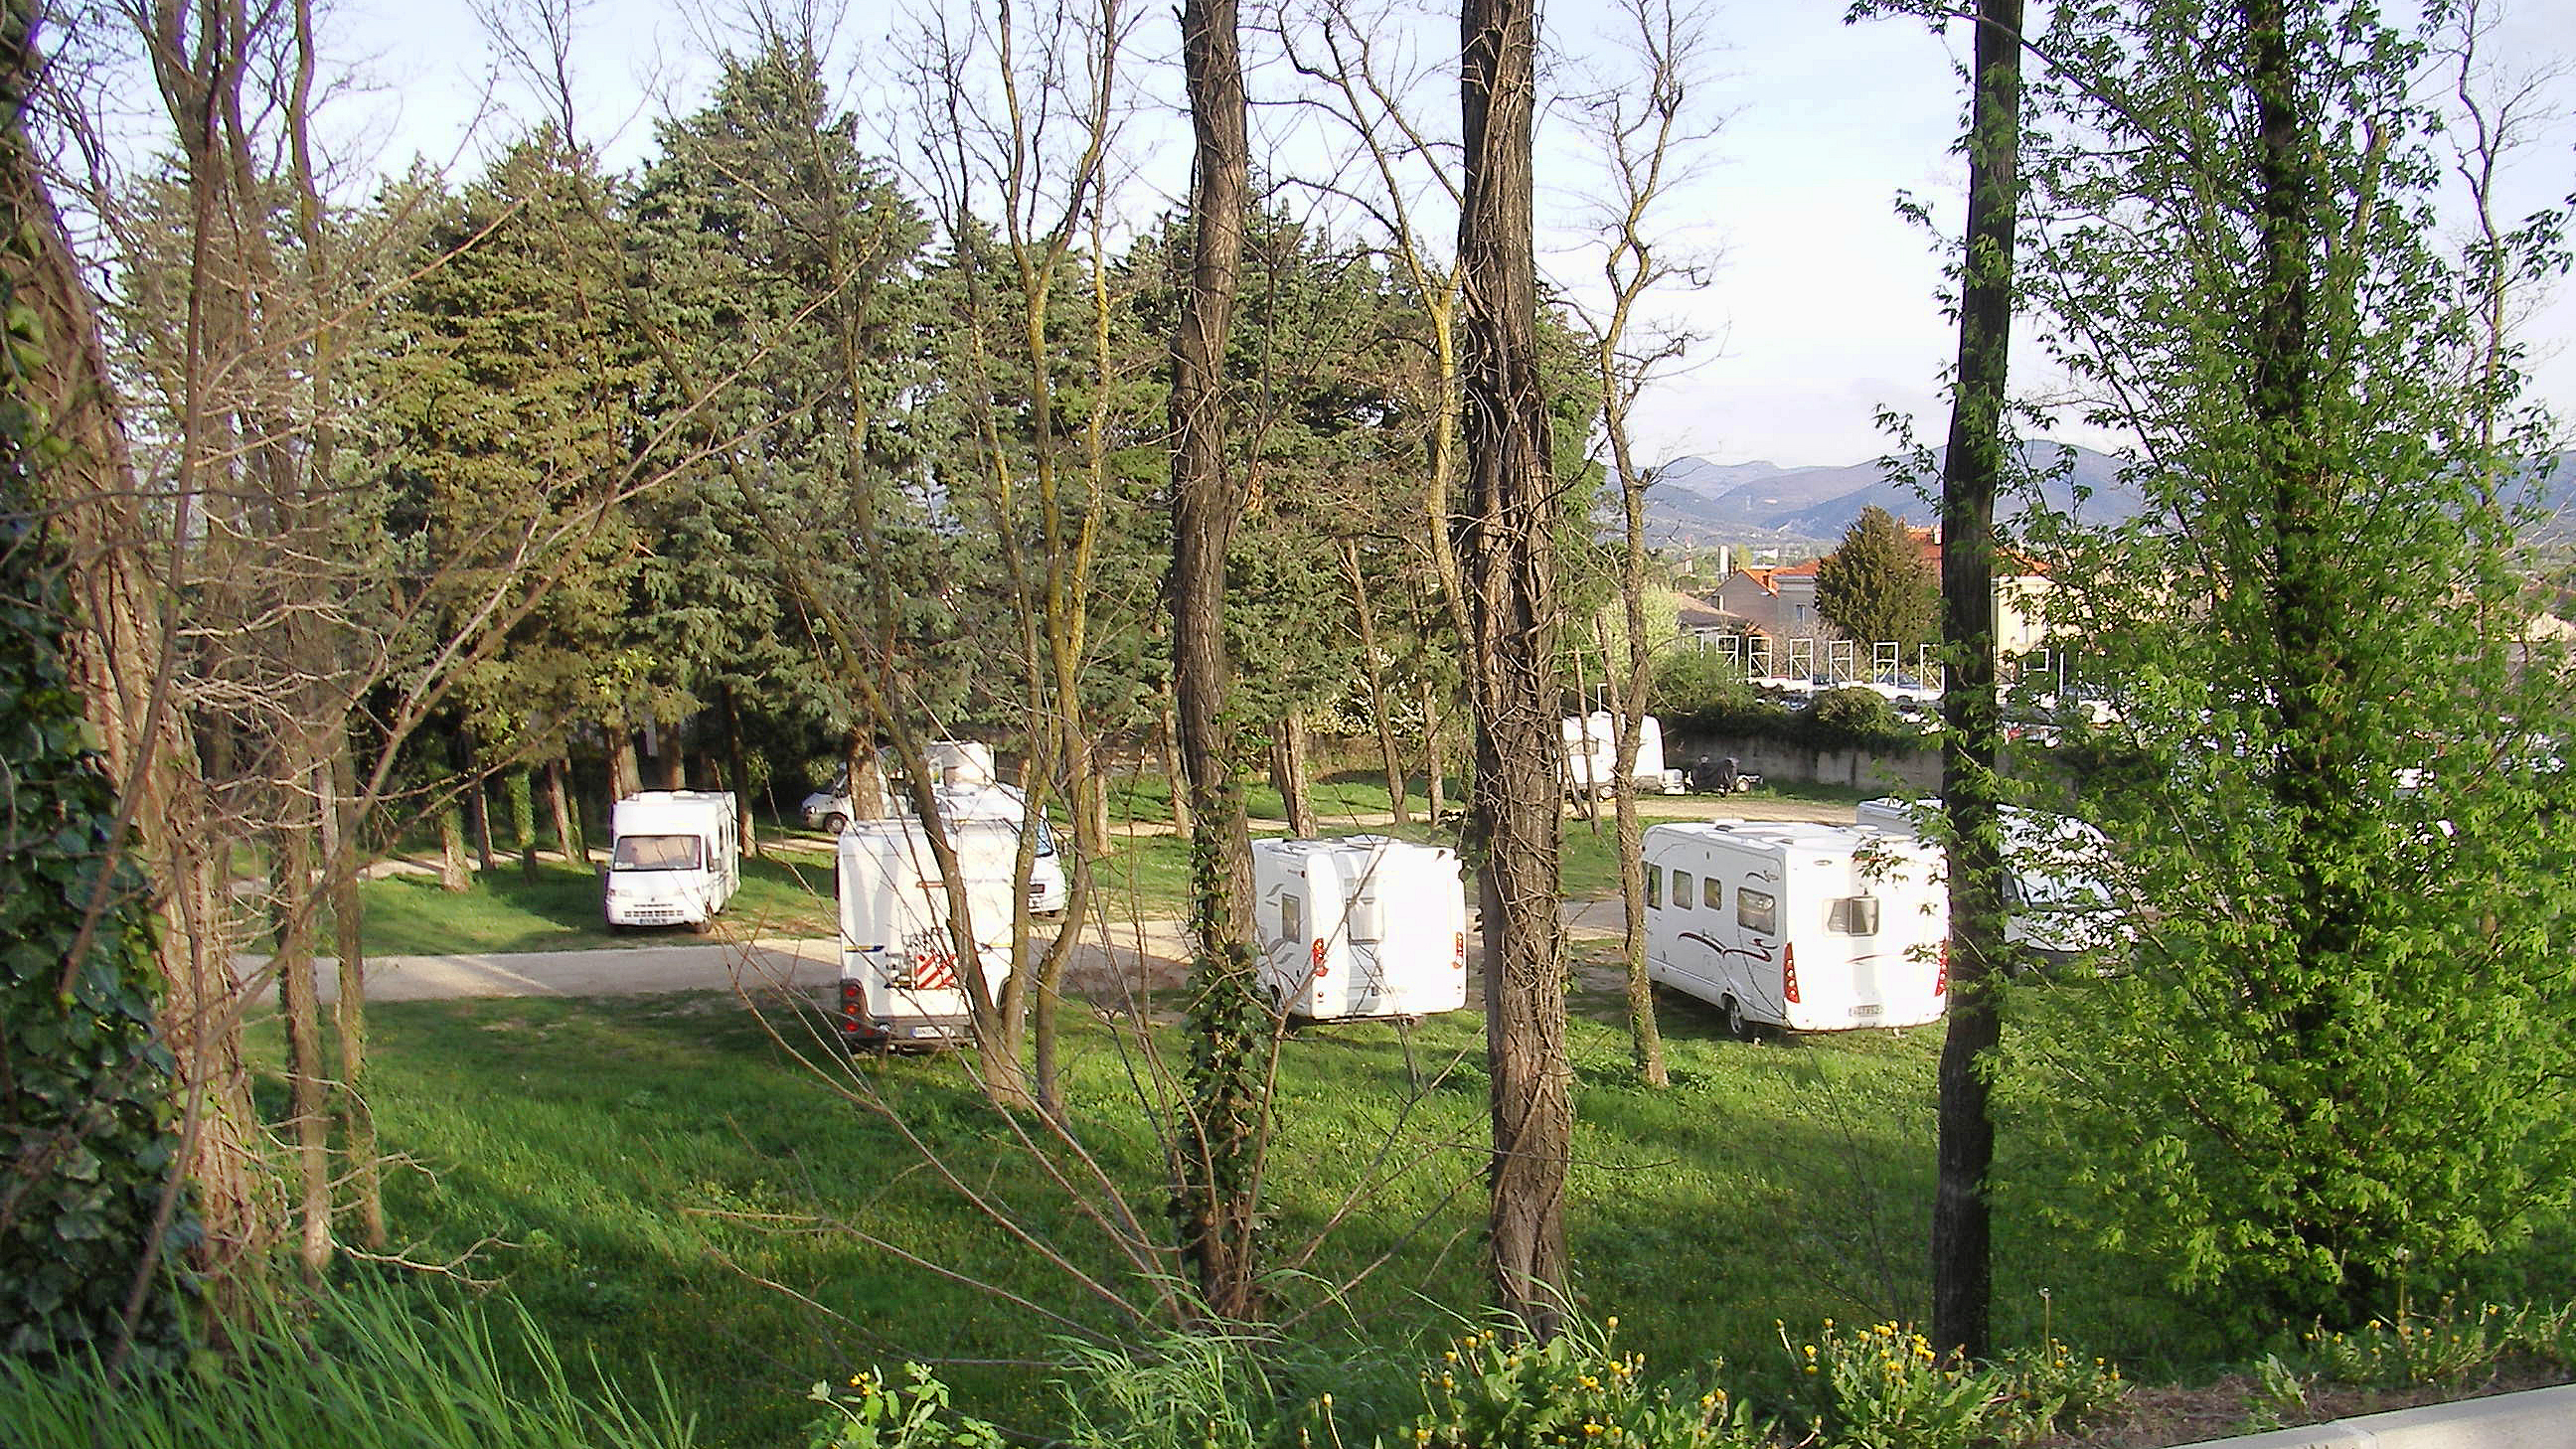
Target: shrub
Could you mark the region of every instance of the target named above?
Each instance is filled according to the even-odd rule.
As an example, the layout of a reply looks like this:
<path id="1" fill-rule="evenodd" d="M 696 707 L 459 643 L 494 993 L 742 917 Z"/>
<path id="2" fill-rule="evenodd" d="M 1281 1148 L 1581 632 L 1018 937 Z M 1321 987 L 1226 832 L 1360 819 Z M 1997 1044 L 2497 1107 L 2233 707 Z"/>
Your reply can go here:
<path id="1" fill-rule="evenodd" d="M 1806 712 L 1817 741 L 1863 747 L 1883 746 L 1895 741 L 1909 743 L 1915 732 L 1906 729 L 1888 700 L 1874 690 L 1855 686 L 1827 690 L 1816 695 Z"/>
<path id="2" fill-rule="evenodd" d="M 1001 1449 L 1002 1439 L 994 1425 L 969 1417 L 951 1416 L 948 1388 L 920 1363 L 906 1364 L 906 1384 L 896 1384 L 868 1371 L 851 1376 L 844 1388 L 818 1382 L 808 1397 L 828 1410 L 809 1427 L 808 1449 Z"/>
<path id="3" fill-rule="evenodd" d="M 1543 1346 L 1512 1339 L 1491 1328 L 1459 1337 L 1420 1378 L 1424 1410 L 1388 1449 L 1551 1449 L 1581 1445 L 1588 1449 L 1750 1449 L 1770 1442 L 1766 1431 L 1753 1423 L 1749 1409 L 1719 1388 L 1678 1398 L 1666 1387 L 1647 1387 L 1644 1355 L 1615 1353 L 1610 1342 L 1618 1321 L 1612 1317 L 1598 1328 L 1571 1319 L 1558 1337 Z M 1329 1430 L 1331 1423 L 1330 1397 L 1319 1406 Z"/>
<path id="4" fill-rule="evenodd" d="M 2119 1374 L 2100 1359 L 2084 1359 L 2053 1339 L 2036 1349 L 2011 1351 L 1991 1363 L 1969 1363 L 1935 1354 L 1926 1338 L 1893 1321 L 1857 1330 L 1837 1330 L 1829 1319 L 1815 1343 L 1791 1346 L 1784 1328 L 1781 1339 L 1799 1386 L 1797 1409 L 1817 1439 L 1835 1449 L 1967 1449 L 2018 1444 L 2100 1417 L 2126 1393 Z"/>

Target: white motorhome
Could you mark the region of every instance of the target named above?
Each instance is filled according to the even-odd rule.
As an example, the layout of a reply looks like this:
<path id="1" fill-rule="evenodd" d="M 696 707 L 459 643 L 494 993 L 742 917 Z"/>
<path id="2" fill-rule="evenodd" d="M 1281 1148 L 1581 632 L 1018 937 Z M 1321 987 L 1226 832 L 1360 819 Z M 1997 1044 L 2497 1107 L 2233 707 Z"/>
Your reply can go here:
<path id="1" fill-rule="evenodd" d="M 1644 832 L 1648 971 L 1653 980 L 1717 1006 L 1738 1037 L 1764 1025 L 1802 1032 L 1919 1025 L 1939 1019 L 1946 1009 L 1947 904 L 1936 855 L 1907 832 L 1798 822 L 1715 821 L 1652 826 Z"/>
<path id="2" fill-rule="evenodd" d="M 1455 1010 L 1465 1005 L 1466 913 L 1459 858 L 1453 850 L 1367 835 L 1331 840 L 1254 840 L 1254 917 L 1262 951 L 1261 983 L 1283 1014 L 1306 1020 L 1411 1017 Z"/>
<path id="3" fill-rule="evenodd" d="M 855 821 L 838 837 L 836 874 L 842 955 L 836 1024 L 845 1044 L 855 1048 L 926 1047 L 962 1041 L 971 1034 L 971 1005 L 950 928 L 950 903 L 945 880 L 926 834 L 915 818 Z M 1011 974 L 1016 826 L 1005 821 L 952 822 L 949 830 L 984 978 L 997 994 Z"/>
<path id="4" fill-rule="evenodd" d="M 1617 733 L 1615 716 L 1603 710 L 1589 714 L 1564 718 L 1561 723 L 1564 746 L 1563 780 L 1566 795 L 1576 797 L 1587 794 L 1604 799 L 1614 792 L 1616 775 Z M 1683 771 L 1666 769 L 1659 721 L 1652 715 L 1641 717 L 1638 750 L 1632 775 L 1640 792 L 1680 795 L 1688 791 Z"/>
<path id="5" fill-rule="evenodd" d="M 734 796 L 728 792 L 688 791 L 647 791 L 613 803 L 611 860 L 603 881 L 603 912 L 610 927 L 688 925 L 704 931 L 740 886 L 740 842 Z"/>
<path id="6" fill-rule="evenodd" d="M 925 757 L 936 787 L 987 786 L 997 783 L 991 746 L 979 742 L 961 741 L 934 741 L 925 746 Z M 849 786 L 849 764 L 844 760 L 827 786 L 810 794 L 800 803 L 800 811 L 808 827 L 837 834 L 855 817 Z"/>
<path id="7" fill-rule="evenodd" d="M 968 824 L 1006 827 L 1014 837 L 1028 817 L 1026 795 L 1016 786 L 988 782 L 938 785 L 933 791 L 939 814 L 953 832 Z M 1070 890 L 1050 823 L 1041 810 L 1028 889 L 1030 911 L 1049 917 L 1065 910 Z M 915 806 L 908 792 L 896 795 L 891 802 L 898 817 L 911 818 Z"/>
<path id="8" fill-rule="evenodd" d="M 2003 844 L 2007 866 L 2007 941 L 2040 965 L 2055 968 L 2118 948 L 2131 935 L 2105 884 L 2112 858 L 2107 838 L 2095 827 L 2070 817 L 2006 805 L 2002 810 Z M 1856 808 L 1857 824 L 1915 834 L 1920 821 L 1943 808 L 1939 796 L 1914 803 L 1892 796 L 1861 802 Z"/>

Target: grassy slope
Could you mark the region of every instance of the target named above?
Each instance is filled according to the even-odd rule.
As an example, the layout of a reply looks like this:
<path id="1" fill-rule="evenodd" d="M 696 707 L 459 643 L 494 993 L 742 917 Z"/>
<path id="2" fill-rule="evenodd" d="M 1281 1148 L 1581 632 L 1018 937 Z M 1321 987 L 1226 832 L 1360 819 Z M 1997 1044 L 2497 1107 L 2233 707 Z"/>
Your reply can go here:
<path id="1" fill-rule="evenodd" d="M 396 1175 L 394 1220 L 433 1257 L 497 1239 L 484 1261 L 574 1351 L 629 1372 L 652 1362 L 726 1443 L 779 1444 L 793 1437 L 807 1384 L 913 1356 L 950 1360 L 963 1402 L 1028 1426 L 1040 1422 L 1051 1327 L 860 1240 L 860 1232 L 1098 1325 L 1108 1317 L 937 1183 L 889 1124 L 780 1051 L 739 1003 L 710 996 L 612 1001 L 521 1000 L 379 1006 L 373 1097 L 387 1150 L 411 1156 L 425 1171 Z M 1776 1357 L 1775 1325 L 1919 1314 L 1932 1166 L 1931 1092 L 1939 1033 L 1862 1034 L 1749 1047 L 1721 1040 L 1709 1015 L 1685 1004 L 1665 1013 L 1678 1086 L 1661 1095 L 1630 1088 L 1614 1000 L 1578 995 L 1574 1047 L 1581 1125 L 1568 1214 L 1586 1304 L 1665 1368 Z M 1382 1180 L 1282 1295 L 1297 1304 L 1384 1254 L 1386 1267 L 1299 1331 L 1329 1349 L 1389 1348 L 1448 1329 L 1482 1302 L 1482 1021 L 1460 1012 L 1405 1032 L 1384 1023 L 1315 1029 L 1288 1044 L 1279 1081 L 1283 1131 L 1269 1178 L 1281 1246 L 1302 1242 L 1384 1163 Z M 1117 1264 L 1060 1193 L 1044 1189 L 945 1059 L 860 1062 L 856 1077 L 974 1182 L 993 1184 L 1090 1271 L 1115 1273 Z M 1158 1236 L 1157 1151 L 1110 1029 L 1084 1020 L 1068 1042 L 1074 1110 L 1085 1136 Z M 2113 1334 L 2137 1351 L 2097 1262 L 2033 1234 L 2005 1245 L 2000 1315 L 2010 1336 L 2036 1335 L 2039 1286 L 2053 1286 L 2059 1335 Z"/>

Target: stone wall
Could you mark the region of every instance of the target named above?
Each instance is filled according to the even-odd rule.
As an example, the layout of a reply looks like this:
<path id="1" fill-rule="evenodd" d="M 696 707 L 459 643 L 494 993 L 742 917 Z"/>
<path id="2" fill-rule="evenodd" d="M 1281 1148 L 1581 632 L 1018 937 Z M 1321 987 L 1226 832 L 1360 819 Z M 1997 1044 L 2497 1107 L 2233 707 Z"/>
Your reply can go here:
<path id="1" fill-rule="evenodd" d="M 1704 754 L 1712 760 L 1735 756 L 1740 769 L 1761 774 L 1767 782 L 1817 784 L 1849 788 L 1874 795 L 1905 789 L 1937 793 L 1941 783 L 1941 755 L 1932 749 L 1896 754 L 1841 748 L 1812 748 L 1768 738 L 1670 735 L 1666 740 L 1666 766 L 1689 771 Z"/>

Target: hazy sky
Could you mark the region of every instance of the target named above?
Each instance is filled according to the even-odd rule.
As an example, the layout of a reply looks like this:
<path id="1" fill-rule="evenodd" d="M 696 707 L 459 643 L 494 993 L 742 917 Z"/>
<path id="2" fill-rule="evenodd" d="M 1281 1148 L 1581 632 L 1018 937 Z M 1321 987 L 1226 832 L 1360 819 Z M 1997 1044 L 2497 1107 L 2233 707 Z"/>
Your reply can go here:
<path id="1" fill-rule="evenodd" d="M 1665 215 L 1678 241 L 1715 259 L 1705 290 L 1670 296 L 1653 309 L 1702 336 L 1689 363 L 1642 404 L 1642 452 L 1657 460 L 1690 453 L 1725 462 L 1764 459 L 1786 465 L 1852 463 L 1887 449 L 1872 417 L 1881 406 L 1914 413 L 1921 433 L 1937 438 L 1947 424 L 1935 389 L 1955 339 L 1934 298 L 1940 270 L 1931 239 L 1894 210 L 1900 190 L 1928 202 L 1944 228 L 1958 226 L 1964 168 L 1950 153 L 1960 105 L 1953 44 L 1909 20 L 1843 25 L 1841 0 L 1739 0 L 1710 12 L 1715 40 L 1703 88 L 1726 123 Z M 468 172 L 534 111 L 520 85 L 489 86 L 492 46 L 464 0 L 347 0 L 339 12 L 342 57 L 362 63 L 381 88 L 351 97 L 342 116 L 398 157 L 417 151 Z M 691 109 L 705 97 L 707 43 L 682 6 L 663 0 L 597 0 L 576 21 L 576 88 L 588 134 L 618 166 L 649 152 L 652 119 L 666 104 Z M 1130 57 L 1152 98 L 1129 126 L 1138 163 L 1126 209 L 1139 222 L 1167 206 L 1186 178 L 1187 148 L 1169 99 L 1178 89 L 1170 4 L 1150 6 Z M 1589 286 L 1598 264 L 1572 247 L 1585 179 L 1569 115 L 1543 123 L 1540 160 L 1544 264 L 1567 287 Z M 2576 420 L 2576 305 L 2563 296 L 2530 323 L 2542 397 Z M 2521 62 L 2576 48 L 2576 0 L 2516 0 L 2505 47 Z M 1618 34 L 1608 0 L 1561 0 L 1544 8 L 1551 38 L 1569 73 Z M 2525 159 L 2515 205 L 2533 208 L 2576 191 L 2576 130 L 2563 125 Z M 863 71 L 886 56 L 884 8 L 858 0 L 843 27 L 845 55 Z M 1418 22 L 1425 54 L 1454 41 L 1454 22 L 1435 12 Z M 864 119 L 891 111 L 863 79 L 852 87 Z M 1433 87 L 1422 104 L 1454 125 L 1455 97 Z M 2045 385 L 2035 352 L 2024 349 L 2017 383 Z M 1255 100 L 1284 88 L 1284 77 L 1255 72 Z M 1275 133 L 1288 123 L 1274 114 L 1260 124 Z"/>

